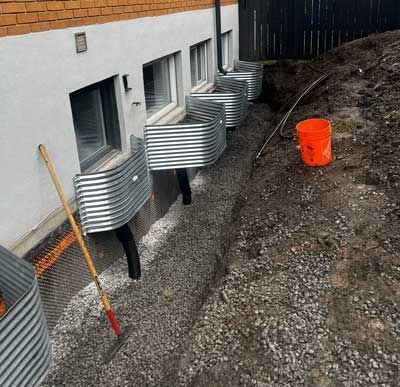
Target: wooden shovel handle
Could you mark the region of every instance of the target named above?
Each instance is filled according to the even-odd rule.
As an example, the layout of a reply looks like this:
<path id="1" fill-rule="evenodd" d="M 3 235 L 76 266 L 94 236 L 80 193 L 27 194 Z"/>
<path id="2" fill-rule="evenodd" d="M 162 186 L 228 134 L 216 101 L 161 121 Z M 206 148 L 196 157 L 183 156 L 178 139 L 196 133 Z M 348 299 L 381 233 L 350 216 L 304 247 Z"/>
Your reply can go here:
<path id="1" fill-rule="evenodd" d="M 89 252 L 82 236 L 82 234 L 73 216 L 67 200 L 58 179 L 55 171 L 50 161 L 46 147 L 42 144 L 39 145 L 39 150 L 44 160 L 52 180 L 62 203 L 70 223 L 73 231 L 76 236 L 78 242 L 92 277 L 102 301 L 106 312 L 117 335 L 119 336 L 120 330 L 113 313 L 107 296 L 100 284 L 97 273 Z"/>

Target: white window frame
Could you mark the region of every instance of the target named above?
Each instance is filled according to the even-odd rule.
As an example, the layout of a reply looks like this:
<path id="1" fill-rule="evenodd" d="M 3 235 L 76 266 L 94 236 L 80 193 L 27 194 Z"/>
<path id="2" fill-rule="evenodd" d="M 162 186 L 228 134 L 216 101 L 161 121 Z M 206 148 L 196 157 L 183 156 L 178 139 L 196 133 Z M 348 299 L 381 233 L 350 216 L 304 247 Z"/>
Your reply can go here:
<path id="1" fill-rule="evenodd" d="M 152 64 L 157 62 L 166 58 L 168 61 L 170 90 L 171 96 L 171 102 L 167 105 L 158 111 L 147 117 L 146 124 L 152 124 L 159 120 L 178 106 L 177 78 L 176 69 L 176 59 L 174 54 L 167 57 L 160 58 L 151 62 L 144 64 L 144 66 Z M 147 115 L 147 109 L 146 112 Z"/>
<path id="2" fill-rule="evenodd" d="M 222 49 L 223 65 L 223 69 L 226 70 L 230 69 L 231 65 L 231 39 L 232 31 L 228 31 L 224 33 L 223 33 L 221 37 L 222 43 Z"/>
<path id="3" fill-rule="evenodd" d="M 195 66 L 196 78 L 197 82 L 195 86 L 192 83 L 192 77 L 190 77 L 191 87 L 192 91 L 195 91 L 201 88 L 208 83 L 208 54 L 207 41 L 201 42 L 197 44 L 190 47 L 189 55 L 190 69 L 190 75 L 192 74 L 192 64 L 190 58 L 191 52 L 195 50 L 195 59 L 196 61 Z M 202 63 L 204 64 L 204 68 L 202 68 L 202 72 L 205 77 L 199 80 L 198 69 L 198 50 L 200 50 L 200 54 Z M 204 54 L 204 57 L 201 55 Z"/>

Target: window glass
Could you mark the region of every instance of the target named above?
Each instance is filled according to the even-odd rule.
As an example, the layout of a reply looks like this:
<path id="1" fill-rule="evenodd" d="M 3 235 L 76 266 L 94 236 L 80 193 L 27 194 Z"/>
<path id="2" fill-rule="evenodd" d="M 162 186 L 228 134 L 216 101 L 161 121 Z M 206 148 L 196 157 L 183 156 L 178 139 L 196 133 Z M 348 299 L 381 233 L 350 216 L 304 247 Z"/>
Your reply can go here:
<path id="1" fill-rule="evenodd" d="M 197 49 L 197 81 L 200 82 L 203 78 L 203 73 L 202 58 L 202 54 L 201 49 L 199 46 Z"/>
<path id="2" fill-rule="evenodd" d="M 207 80 L 207 70 L 206 43 L 201 43 L 191 48 L 190 53 L 191 78 L 192 87 L 195 87 L 200 84 Z"/>
<path id="3" fill-rule="evenodd" d="M 86 161 L 91 155 L 95 153 L 106 145 L 106 139 L 103 113 L 101 105 L 101 97 L 100 92 L 97 88 L 86 93 L 77 96 L 71 100 L 78 150 L 80 161 Z"/>
<path id="4" fill-rule="evenodd" d="M 224 68 L 228 68 L 230 64 L 230 31 L 223 34 L 222 35 L 222 46 L 223 66 Z"/>
<path id="5" fill-rule="evenodd" d="M 190 57 L 191 75 L 191 82 L 192 86 L 196 86 L 197 84 L 197 67 L 196 63 L 197 59 L 196 54 L 197 51 L 196 48 L 192 48 L 190 51 Z"/>
<path id="6" fill-rule="evenodd" d="M 148 115 L 151 115 L 160 110 L 172 102 L 171 93 L 171 87 L 169 63 L 168 57 L 143 67 L 144 85 L 146 108 Z"/>
<path id="7" fill-rule="evenodd" d="M 202 55 L 201 56 L 202 76 L 201 80 L 206 81 L 207 79 L 207 55 L 206 44 L 204 44 L 203 46 L 202 44 L 201 51 Z"/>
<path id="8" fill-rule="evenodd" d="M 113 88 L 113 80 L 107 80 L 75 92 L 70 95 L 71 107 L 79 157 L 81 165 L 83 169 L 96 161 L 107 152 L 120 145 L 119 128 L 116 109 L 115 96 Z"/>

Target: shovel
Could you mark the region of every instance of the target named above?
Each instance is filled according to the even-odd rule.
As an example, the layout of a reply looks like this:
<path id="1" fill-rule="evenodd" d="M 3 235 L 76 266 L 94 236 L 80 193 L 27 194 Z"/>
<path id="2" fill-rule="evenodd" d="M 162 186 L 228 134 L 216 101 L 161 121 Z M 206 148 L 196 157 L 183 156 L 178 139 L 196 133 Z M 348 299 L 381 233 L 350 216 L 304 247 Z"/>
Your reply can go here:
<path id="1" fill-rule="evenodd" d="M 46 147 L 40 143 L 39 148 L 40 152 L 44 160 L 52 180 L 65 210 L 67 216 L 85 259 L 86 263 L 101 299 L 106 313 L 113 329 L 117 337 L 117 341 L 114 345 L 104 357 L 105 362 L 109 363 L 124 343 L 130 331 L 128 331 L 121 335 L 120 327 L 114 314 L 107 296 L 101 285 L 94 265 L 80 230 L 76 223 L 66 198 L 53 167 L 50 161 Z"/>

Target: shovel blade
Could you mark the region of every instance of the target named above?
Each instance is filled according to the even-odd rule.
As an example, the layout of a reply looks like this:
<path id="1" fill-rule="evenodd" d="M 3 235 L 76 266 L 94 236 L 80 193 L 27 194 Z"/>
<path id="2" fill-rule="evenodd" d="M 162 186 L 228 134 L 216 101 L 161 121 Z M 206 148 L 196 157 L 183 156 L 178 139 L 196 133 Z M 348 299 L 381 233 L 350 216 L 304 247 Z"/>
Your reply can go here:
<path id="1" fill-rule="evenodd" d="M 130 329 L 125 329 L 125 332 L 122 333 L 111 347 L 103 356 L 104 363 L 106 364 L 110 363 L 117 353 L 122 347 L 126 342 L 132 330 L 132 328 L 128 328 Z"/>

